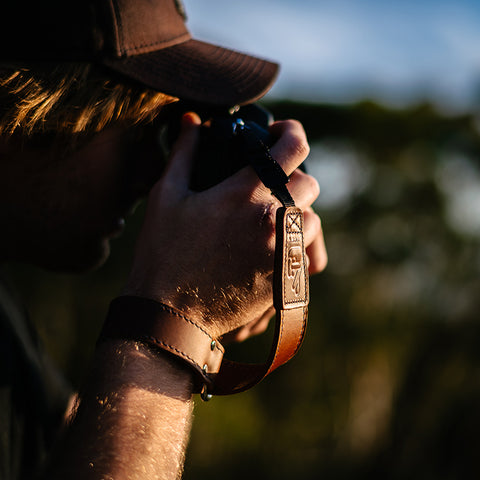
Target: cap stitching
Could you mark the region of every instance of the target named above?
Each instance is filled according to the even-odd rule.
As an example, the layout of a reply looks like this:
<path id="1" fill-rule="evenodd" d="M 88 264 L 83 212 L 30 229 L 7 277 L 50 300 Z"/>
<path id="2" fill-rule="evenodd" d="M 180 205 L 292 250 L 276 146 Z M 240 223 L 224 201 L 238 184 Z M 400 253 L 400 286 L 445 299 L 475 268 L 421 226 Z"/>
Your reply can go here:
<path id="1" fill-rule="evenodd" d="M 165 48 L 179 44 L 186 40 L 192 39 L 190 33 L 186 33 L 179 36 L 169 40 L 162 41 L 158 41 L 150 43 L 141 44 L 130 47 L 124 48 L 123 52 L 128 54 L 128 53 L 133 51 L 137 51 L 144 48 L 148 48 L 161 45 Z M 144 52 L 147 53 L 149 52 Z"/>
<path id="2" fill-rule="evenodd" d="M 113 23 L 117 45 L 116 46 L 117 54 L 122 55 L 125 50 L 123 47 L 124 43 L 124 38 L 122 20 L 115 2 L 112 0 L 109 1 L 113 15 Z"/>

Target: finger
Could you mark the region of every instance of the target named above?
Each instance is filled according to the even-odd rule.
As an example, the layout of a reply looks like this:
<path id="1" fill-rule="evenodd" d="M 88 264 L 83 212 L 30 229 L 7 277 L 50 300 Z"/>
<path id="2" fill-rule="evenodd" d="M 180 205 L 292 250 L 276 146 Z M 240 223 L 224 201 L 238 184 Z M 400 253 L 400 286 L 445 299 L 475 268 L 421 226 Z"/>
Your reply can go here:
<path id="1" fill-rule="evenodd" d="M 307 157 L 310 150 L 303 126 L 297 120 L 286 120 L 288 121 L 275 122 L 270 128 L 270 133 L 278 139 L 271 149 L 271 153 L 273 157 L 281 166 L 287 175 L 291 175 L 295 170 Z"/>
<path id="2" fill-rule="evenodd" d="M 199 128 L 201 121 L 197 114 L 192 112 L 188 112 L 183 115 L 182 119 L 181 132 L 172 149 L 164 177 L 164 181 L 175 180 L 175 184 L 178 186 L 182 185 L 188 188 L 190 181 L 191 172 L 199 135 Z"/>
<path id="3" fill-rule="evenodd" d="M 304 212 L 305 224 L 305 239 L 306 251 L 309 261 L 309 273 L 312 275 L 321 272 L 326 268 L 328 261 L 328 256 L 324 240 L 323 232 L 320 219 L 310 208 Z"/>
<path id="4" fill-rule="evenodd" d="M 265 332 L 271 319 L 275 313 L 275 309 L 273 307 L 269 307 L 266 312 L 257 319 L 235 330 L 224 335 L 221 340 L 223 345 L 234 342 L 240 343 L 252 336 L 258 335 Z"/>
<path id="5" fill-rule="evenodd" d="M 317 237 L 322 235 L 321 221 L 319 216 L 315 213 L 311 207 L 308 207 L 304 212 L 304 238 L 305 246 L 308 247 Z"/>
<path id="6" fill-rule="evenodd" d="M 267 311 L 259 320 L 251 325 L 250 326 L 250 336 L 253 336 L 258 335 L 264 333 L 267 329 L 270 322 L 270 321 L 275 313 L 275 309 L 273 307 Z"/>
<path id="7" fill-rule="evenodd" d="M 295 170 L 305 159 L 308 156 L 309 148 L 304 130 L 302 126 L 298 121 L 292 120 L 274 122 L 269 129 L 272 136 L 278 139 L 270 150 L 272 156 L 280 165 L 287 175 L 291 175 Z M 222 183 L 222 187 L 232 190 L 235 185 L 244 185 L 253 186 L 256 188 L 260 187 L 259 195 L 263 196 L 270 191 L 265 187 L 262 188 L 260 179 L 251 166 L 240 170 Z"/>
<path id="8" fill-rule="evenodd" d="M 317 180 L 313 177 L 305 173 L 300 170 L 296 170 L 291 176 L 288 188 L 295 202 L 296 206 L 304 210 L 309 208 L 317 198 L 320 192 L 320 188 Z"/>

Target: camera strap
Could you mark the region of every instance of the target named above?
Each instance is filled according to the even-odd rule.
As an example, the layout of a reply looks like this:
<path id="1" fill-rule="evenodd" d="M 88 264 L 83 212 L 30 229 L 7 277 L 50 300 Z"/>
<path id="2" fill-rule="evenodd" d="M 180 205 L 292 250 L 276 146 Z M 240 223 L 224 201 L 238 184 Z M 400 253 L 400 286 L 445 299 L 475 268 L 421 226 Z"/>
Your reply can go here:
<path id="1" fill-rule="evenodd" d="M 304 337 L 307 322 L 309 295 L 308 271 L 305 254 L 303 212 L 296 206 L 286 186 L 289 179 L 281 167 L 273 158 L 268 147 L 255 133 L 255 125 L 246 125 L 237 121 L 236 134 L 243 136 L 251 165 L 265 185 L 282 204 L 276 211 L 276 239 L 273 288 L 274 304 L 276 311 L 273 343 L 267 361 L 262 364 L 234 362 L 224 357 L 225 348 L 200 325 L 185 316 L 183 312 L 153 300 L 134 296 L 121 296 L 112 301 L 99 341 L 110 338 L 139 340 L 169 352 L 190 365 L 196 373 L 194 391 L 201 394 L 203 400 L 209 400 L 212 395 L 224 395 L 242 392 L 255 385 L 274 370 L 292 358 L 299 349 Z"/>
<path id="2" fill-rule="evenodd" d="M 273 288 L 273 299 L 276 312 L 274 337 L 268 360 L 263 364 L 247 364 L 223 360 L 222 365 L 209 392 L 219 395 L 240 392 L 252 387 L 274 370 L 292 358 L 301 346 L 305 333 L 308 314 L 309 292 L 309 281 L 304 242 L 304 227 L 302 210 L 296 206 L 287 186 L 290 179 L 272 156 L 269 148 L 256 132 L 257 126 L 252 122 L 237 121 L 235 133 L 241 136 L 246 153 L 246 157 L 262 182 L 283 205 L 276 210 L 276 239 Z"/>

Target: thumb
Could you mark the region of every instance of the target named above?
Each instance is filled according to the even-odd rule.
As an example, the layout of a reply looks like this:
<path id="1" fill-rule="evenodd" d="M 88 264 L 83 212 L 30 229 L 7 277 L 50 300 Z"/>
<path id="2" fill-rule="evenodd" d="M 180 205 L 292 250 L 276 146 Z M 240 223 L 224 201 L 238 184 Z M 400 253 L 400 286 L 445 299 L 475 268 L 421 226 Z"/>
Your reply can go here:
<path id="1" fill-rule="evenodd" d="M 170 154 L 164 177 L 164 181 L 175 183 L 177 186 L 182 185 L 188 188 L 196 149 L 198 144 L 199 128 L 201 121 L 198 115 L 193 112 L 187 112 L 182 116 L 181 123 L 181 129 L 179 137 L 175 142 Z"/>

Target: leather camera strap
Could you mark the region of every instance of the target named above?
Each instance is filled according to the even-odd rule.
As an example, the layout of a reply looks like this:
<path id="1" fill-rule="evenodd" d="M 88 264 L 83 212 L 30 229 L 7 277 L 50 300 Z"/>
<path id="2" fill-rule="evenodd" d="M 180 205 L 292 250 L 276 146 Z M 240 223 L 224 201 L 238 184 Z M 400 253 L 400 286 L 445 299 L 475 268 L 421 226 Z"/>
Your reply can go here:
<path id="1" fill-rule="evenodd" d="M 274 305 L 276 310 L 274 339 L 267 361 L 262 364 L 254 364 L 235 362 L 224 358 L 225 350 L 218 340 L 210 336 L 204 327 L 188 318 L 181 312 L 169 306 L 146 298 L 130 296 L 121 296 L 112 301 L 99 341 L 110 338 L 139 340 L 169 352 L 190 365 L 196 373 L 195 380 L 195 393 L 201 393 L 202 399 L 207 400 L 213 395 L 224 395 L 236 393 L 249 389 L 278 367 L 292 358 L 298 350 L 303 340 L 307 321 L 309 294 L 308 273 L 304 242 L 303 211 L 296 207 L 285 184 L 289 179 L 270 154 L 268 147 L 262 143 L 263 154 L 258 154 L 259 147 L 254 134 L 241 125 L 240 134 L 245 135 L 252 144 L 252 165 L 263 182 L 282 203 L 276 214 L 276 240 L 274 274 Z"/>

